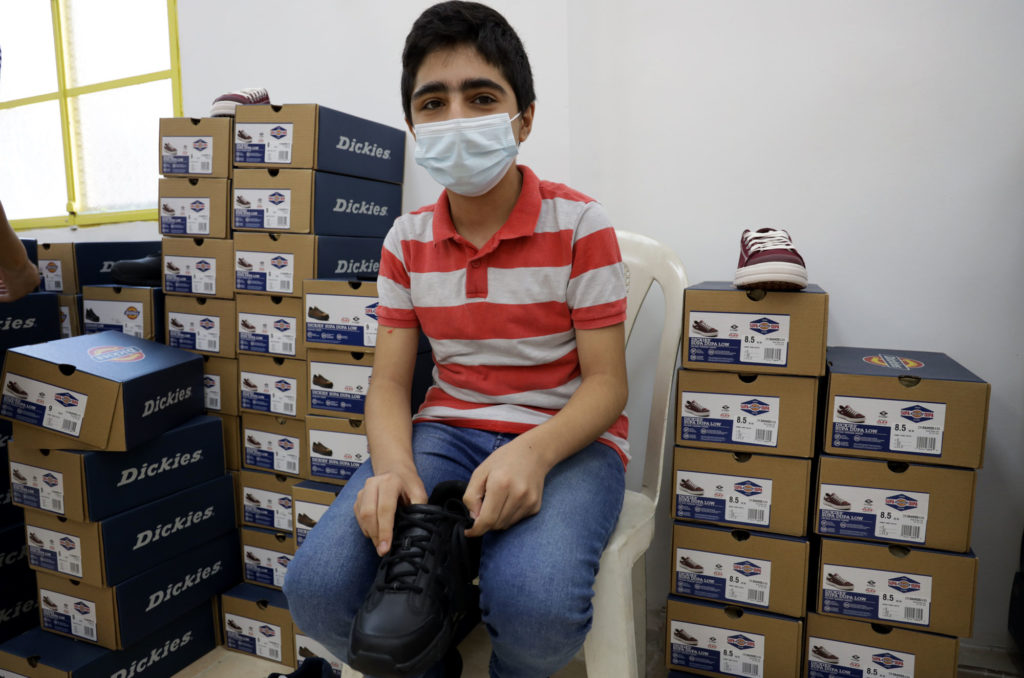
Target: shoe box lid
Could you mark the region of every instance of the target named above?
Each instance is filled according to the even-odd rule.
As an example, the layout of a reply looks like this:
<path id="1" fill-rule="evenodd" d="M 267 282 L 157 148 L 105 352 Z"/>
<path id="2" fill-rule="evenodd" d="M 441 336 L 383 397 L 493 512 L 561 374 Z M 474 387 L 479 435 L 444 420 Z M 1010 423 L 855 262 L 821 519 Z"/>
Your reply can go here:
<path id="1" fill-rule="evenodd" d="M 236 347 L 234 327 L 236 320 L 236 301 L 221 299 L 173 295 L 165 296 L 166 319 L 165 328 L 165 342 L 169 346 L 207 355 L 231 358 L 236 357 Z"/>
<path id="2" fill-rule="evenodd" d="M 250 654 L 294 667 L 298 664 L 294 660 L 294 627 L 283 592 L 270 588 L 242 582 L 220 596 L 225 638 L 224 643 L 229 649 L 246 654 Z"/>
<path id="3" fill-rule="evenodd" d="M 239 353 L 305 359 L 305 341 L 302 329 L 303 311 L 303 301 L 295 297 L 271 296 L 243 293 L 239 293 L 236 298 L 237 308 L 237 317 L 235 321 L 236 344 Z"/>
<path id="4" fill-rule="evenodd" d="M 67 338 L 73 336 L 78 336 L 82 334 L 82 294 L 58 294 L 60 331 L 60 338 Z"/>
<path id="5" fill-rule="evenodd" d="M 293 531 L 280 531 L 246 526 L 241 528 L 243 575 L 243 581 L 271 588 L 282 589 L 288 566 L 295 552 L 296 545 Z"/>
<path id="6" fill-rule="evenodd" d="M 677 388 L 676 445 L 703 448 L 809 458 L 814 456 L 817 439 L 816 435 L 818 378 L 806 377 L 710 372 L 682 369 L 678 371 Z M 693 400 L 708 412 L 691 412 L 685 404 Z"/>
<path id="7" fill-rule="evenodd" d="M 160 163 L 158 173 L 167 176 L 191 176 L 213 178 L 230 178 L 232 174 L 232 139 L 233 121 L 231 117 L 199 118 L 180 117 L 176 118 L 161 118 L 159 122 L 159 153 Z"/>
<path id="8" fill-rule="evenodd" d="M 241 355 L 238 359 L 239 378 L 238 387 L 240 392 L 239 407 L 241 413 L 249 412 L 301 419 L 306 415 L 308 398 L 306 360 L 250 355 Z"/>
<path id="9" fill-rule="evenodd" d="M 726 371 L 747 371 L 765 374 L 784 374 L 810 376 L 822 376 L 825 372 L 825 354 L 828 324 L 828 294 L 817 285 L 811 285 L 800 291 L 739 290 L 728 282 L 705 282 L 687 287 L 684 294 L 683 339 L 682 366 L 687 369 Z M 702 320 L 717 330 L 715 336 L 702 335 L 694 331 L 693 324 Z"/>
<path id="10" fill-rule="evenodd" d="M 818 468 L 815 532 L 822 535 L 846 537 L 891 543 L 898 542 L 935 549 L 965 553 L 970 547 L 977 471 L 967 469 L 825 455 L 820 456 Z M 826 502 L 825 495 L 830 493 L 847 502 L 849 506 L 837 506 Z"/>
<path id="11" fill-rule="evenodd" d="M 140 259 L 150 256 L 159 256 L 161 252 L 161 240 L 151 241 L 79 242 L 74 244 L 75 265 L 78 286 L 73 292 L 79 292 L 85 285 L 115 284 L 112 273 L 113 265 L 119 261 Z"/>
<path id="12" fill-rule="evenodd" d="M 372 351 L 361 350 L 355 351 L 308 349 L 307 354 L 309 385 L 309 413 L 348 418 L 352 414 L 362 416 L 365 410 L 365 401 L 371 377 L 374 355 Z"/>
<path id="13" fill-rule="evenodd" d="M 809 678 L 825 678 L 837 675 L 859 675 L 867 668 L 878 672 L 864 675 L 895 676 L 926 676 L 930 678 L 957 678 L 959 642 L 956 638 L 827 616 L 811 612 L 807 614 L 806 629 L 807 674 Z M 818 661 L 812 652 L 815 646 L 822 648 L 834 657 L 826 661 Z"/>
<path id="14" fill-rule="evenodd" d="M 384 239 L 375 237 L 362 237 L 317 235 L 315 279 L 357 280 L 375 282 L 378 276 Z"/>
<path id="15" fill-rule="evenodd" d="M 48 446 L 124 451 L 158 437 L 168 430 L 187 421 L 202 412 L 202 361 L 199 356 L 115 331 L 106 331 L 8 350 L 3 374 L 4 390 L 0 416 L 53 432 L 65 440 L 65 444 Z M 12 393 L 11 383 L 19 384 L 20 393 Z"/>
<path id="16" fill-rule="evenodd" d="M 231 239 L 164 237 L 163 242 L 163 288 L 165 293 L 227 299 L 234 299 L 233 261 L 234 243 Z"/>
<path id="17" fill-rule="evenodd" d="M 369 459 L 369 451 L 364 420 L 360 416 L 354 415 L 349 418 L 342 418 L 334 416 L 308 415 L 306 421 L 308 448 L 308 465 L 305 470 L 308 478 L 326 483 L 345 483 L 362 463 Z M 330 452 L 313 450 L 314 443 L 325 446 Z"/>
<path id="18" fill-rule="evenodd" d="M 231 180 L 224 178 L 175 177 L 160 179 L 158 184 L 159 224 L 161 234 L 165 236 L 212 238 L 231 238 L 229 219 L 231 213 L 230 200 Z"/>
<path id="19" fill-rule="evenodd" d="M 109 285 L 87 285 L 82 288 L 84 334 L 110 330 L 118 331 L 128 335 L 162 342 L 164 335 L 164 299 L 163 290 L 157 287 Z M 93 316 L 99 320 L 92 320 Z"/>
<path id="20" fill-rule="evenodd" d="M 304 480 L 292 487 L 293 511 L 293 521 L 296 549 L 301 545 L 312 528 L 321 518 L 336 498 L 341 489 L 341 485 L 313 480 Z M 333 421 L 344 421 L 328 418 L 321 418 Z"/>
<path id="21" fill-rule="evenodd" d="M 823 447 L 826 452 L 854 456 L 981 469 L 983 461 L 991 386 L 944 353 L 848 347 L 828 347 L 828 414 L 824 419 Z M 857 417 L 844 416 L 838 409 L 844 406 L 852 408 Z"/>
<path id="22" fill-rule="evenodd" d="M 145 674 L 146 678 L 170 678 L 212 650 L 217 644 L 214 607 L 211 601 L 204 601 L 192 610 L 168 623 L 126 650 L 116 651 L 81 642 L 36 627 L 0 645 L 0 672 L 14 676 L 38 676 L 42 678 L 118 678 Z"/>
<path id="23" fill-rule="evenodd" d="M 303 316 L 305 338 L 309 348 L 371 350 L 375 349 L 378 326 L 376 310 L 379 305 L 377 286 L 375 282 L 348 280 L 330 280 L 316 279 L 303 282 L 303 306 L 306 310 Z M 314 318 L 309 314 L 314 307 L 327 314 L 327 318 Z"/>
<path id="24" fill-rule="evenodd" d="M 11 473 L 12 491 L 15 503 L 27 508 L 44 510 L 74 521 L 97 521 L 221 475 L 225 469 L 220 420 L 209 416 L 198 416 L 152 440 L 135 447 L 123 454 L 55 449 L 36 444 L 51 442 L 49 434 L 36 435 L 40 430 L 18 423 L 14 425 L 17 439 L 11 446 L 10 457 L 12 471 L 16 470 L 28 480 L 22 483 Z"/>
<path id="25" fill-rule="evenodd" d="M 39 261 L 38 266 L 42 278 L 41 291 L 74 294 L 79 290 L 76 267 L 74 244 L 70 243 L 39 243 L 38 248 Z"/>
<path id="26" fill-rule="evenodd" d="M 670 592 L 677 595 L 700 598 L 796 617 L 804 616 L 806 610 L 810 547 L 807 539 L 710 526 L 676 523 L 673 527 L 672 553 L 674 566 L 670 574 Z M 679 562 L 685 556 L 699 564 L 703 571 L 695 572 Z"/>
<path id="27" fill-rule="evenodd" d="M 194 546 L 179 555 L 112 587 L 98 587 L 50 573 L 37 573 L 43 628 L 100 645 L 109 649 L 123 649 L 131 647 L 167 624 L 167 620 L 176 618 L 231 587 L 240 580 L 240 568 L 237 532 L 233 530 L 207 542 Z"/>
<path id="28" fill-rule="evenodd" d="M 700 675 L 800 676 L 804 623 L 800 619 L 670 595 L 667 600 L 666 657 L 666 668 L 691 670 Z M 680 636 L 690 638 L 685 643 Z"/>
<path id="29" fill-rule="evenodd" d="M 405 131 L 315 104 L 291 104 L 287 105 L 251 105 L 238 107 L 235 114 L 234 159 L 235 167 L 267 167 L 315 169 L 399 184 L 404 178 Z"/>
<path id="30" fill-rule="evenodd" d="M 208 412 L 209 416 L 214 417 L 222 421 L 222 426 L 225 466 L 230 471 L 238 471 L 241 467 L 240 424 L 240 417 L 236 415 L 227 415 L 214 412 Z"/>
<path id="31" fill-rule="evenodd" d="M 207 411 L 213 414 L 237 416 L 239 412 L 239 366 L 237 358 L 227 358 L 216 356 L 203 355 L 204 402 Z"/>
<path id="32" fill-rule="evenodd" d="M 821 538 L 816 612 L 966 638 L 972 635 L 978 560 L 972 552 L 961 554 L 893 544 L 889 545 L 846 539 Z M 840 589 L 826 581 L 829 574 L 837 575 L 850 584 Z"/>
<path id="33" fill-rule="evenodd" d="M 235 279 L 234 287 L 237 292 L 295 297 L 302 297 L 302 280 L 313 278 L 316 240 L 308 235 L 288 233 L 237 232 L 234 237 L 234 257 L 232 267 Z"/>
<path id="34" fill-rule="evenodd" d="M 54 340 L 60 338 L 60 321 L 59 300 L 56 294 L 44 292 L 34 292 L 15 301 L 3 303 L 0 307 L 0 364 L 5 353 L 10 348 Z"/>
<path id="35" fill-rule="evenodd" d="M 710 523 L 800 537 L 807 535 L 807 513 L 810 491 L 811 460 L 796 458 L 744 453 L 712 451 L 676 447 L 674 457 L 674 499 L 671 503 L 672 519 L 677 520 Z M 701 488 L 700 494 L 683 491 L 680 484 L 687 480 Z"/>
<path id="36" fill-rule="evenodd" d="M 193 544 L 206 542 L 235 528 L 234 495 L 232 479 L 226 474 L 112 516 L 98 522 L 71 521 L 43 511 L 31 509 L 26 512 L 26 525 L 31 566 L 39 572 L 48 572 L 73 578 L 78 581 L 96 586 L 114 586 L 187 550 Z"/>
<path id="37" fill-rule="evenodd" d="M 276 416 L 260 415 L 247 412 L 241 416 L 242 424 L 241 445 L 243 450 L 242 467 L 300 477 L 302 469 L 308 465 L 304 452 L 307 448 L 306 424 L 301 420 Z"/>
<path id="38" fill-rule="evenodd" d="M 256 527 L 263 527 L 274 530 L 289 532 L 293 531 L 292 520 L 293 509 L 292 488 L 301 481 L 299 478 L 243 468 L 238 475 L 238 491 L 241 510 L 237 512 L 241 517 L 241 524 Z"/>

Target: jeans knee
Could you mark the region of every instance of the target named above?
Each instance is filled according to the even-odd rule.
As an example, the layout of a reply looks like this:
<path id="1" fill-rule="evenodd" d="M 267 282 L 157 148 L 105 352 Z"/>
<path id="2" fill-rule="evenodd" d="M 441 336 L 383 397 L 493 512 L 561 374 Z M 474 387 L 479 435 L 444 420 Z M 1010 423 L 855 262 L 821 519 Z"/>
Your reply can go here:
<path id="1" fill-rule="evenodd" d="M 523 659 L 552 672 L 571 659 L 583 644 L 591 625 L 592 607 L 589 598 L 575 600 L 568 596 L 560 595 L 549 589 L 530 591 L 520 588 L 506 590 L 498 594 L 482 597 L 483 619 L 490 631 L 496 649 L 503 647 L 512 650 Z"/>

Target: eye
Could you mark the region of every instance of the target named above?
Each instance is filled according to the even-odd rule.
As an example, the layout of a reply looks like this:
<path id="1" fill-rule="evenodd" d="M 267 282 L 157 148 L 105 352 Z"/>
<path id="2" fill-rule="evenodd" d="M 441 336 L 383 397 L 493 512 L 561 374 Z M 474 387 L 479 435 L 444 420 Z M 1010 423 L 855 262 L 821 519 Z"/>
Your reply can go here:
<path id="1" fill-rule="evenodd" d="M 473 97 L 472 103 L 478 105 L 488 105 L 492 104 L 497 103 L 497 99 L 491 95 L 486 93 L 482 93 L 484 94 L 479 94 Z"/>
<path id="2" fill-rule="evenodd" d="M 428 99 L 420 104 L 420 110 L 435 110 L 439 108 L 444 104 L 438 99 Z"/>

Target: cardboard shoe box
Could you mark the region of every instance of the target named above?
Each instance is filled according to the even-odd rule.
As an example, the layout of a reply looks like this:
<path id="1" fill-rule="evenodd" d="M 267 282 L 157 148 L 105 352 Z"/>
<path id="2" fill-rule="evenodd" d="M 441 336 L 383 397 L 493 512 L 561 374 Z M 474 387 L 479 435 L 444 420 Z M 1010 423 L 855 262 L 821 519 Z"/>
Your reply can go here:
<path id="1" fill-rule="evenodd" d="M 342 418 L 309 414 L 306 418 L 306 428 L 309 453 L 305 460 L 308 464 L 304 468 L 305 477 L 323 482 L 344 484 L 361 465 L 369 459 L 369 449 L 364 420 L 358 417 Z"/>
<path id="2" fill-rule="evenodd" d="M 739 605 L 800 618 L 805 614 L 809 566 L 809 542 L 804 539 L 713 527 L 676 523 L 673 527 L 673 568 L 671 573 L 670 592 L 677 595 L 702 598 L 726 604 Z"/>
<path id="3" fill-rule="evenodd" d="M 237 233 L 234 240 L 234 261 L 235 291 L 247 293 L 301 297 L 303 280 L 313 278 L 313 269 L 316 241 L 312 236 L 295 234 L 257 233 Z"/>
<path id="4" fill-rule="evenodd" d="M 203 356 L 203 368 L 204 404 L 207 410 L 212 413 L 235 416 L 239 415 L 239 368 L 237 359 L 208 356 Z"/>
<path id="5" fill-rule="evenodd" d="M 688 369 L 814 376 L 822 376 L 825 372 L 825 354 L 828 320 L 828 295 L 818 285 L 811 285 L 799 292 L 784 291 L 740 290 L 727 282 L 705 282 L 686 288 L 684 299 L 684 313 L 682 367 Z M 696 329 L 701 320 L 709 330 Z"/>
<path id="6" fill-rule="evenodd" d="M 731 453 L 676 447 L 674 458 L 674 499 L 672 503 L 673 519 L 702 522 L 753 529 L 800 537 L 807 533 L 807 512 L 810 493 L 810 460 L 743 453 Z"/>
<path id="7" fill-rule="evenodd" d="M 82 287 L 83 321 L 83 331 L 87 334 L 110 330 L 119 331 L 128 335 L 160 342 L 164 341 L 164 297 L 162 289 L 151 287 L 108 285 L 88 285 Z"/>
<path id="8" fill-rule="evenodd" d="M 208 238 L 183 238 L 165 237 L 163 243 L 163 265 L 164 291 L 169 294 L 178 294 L 229 299 L 234 299 L 233 264 L 234 244 L 232 240 Z"/>
<path id="9" fill-rule="evenodd" d="M 236 316 L 236 301 L 185 296 L 169 295 L 165 299 L 167 316 L 166 329 L 166 344 L 172 347 L 225 358 L 234 358 L 236 354 L 235 338 L 233 329 Z"/>
<path id="10" fill-rule="evenodd" d="M 959 554 L 850 540 L 822 538 L 816 611 L 820 613 L 967 638 L 972 635 L 977 573 L 977 558 L 972 554 Z"/>
<path id="11" fill-rule="evenodd" d="M 826 452 L 851 456 L 976 468 L 982 467 L 991 386 L 945 354 L 940 353 L 847 347 L 828 347 L 829 382 L 823 447 Z"/>
<path id="12" fill-rule="evenodd" d="M 898 678 L 902 676 L 918 676 L 930 678 L 956 678 L 958 674 L 958 641 L 950 636 L 918 632 L 809 613 L 806 622 L 806 663 L 803 675 L 807 678 L 829 678 L 846 675 L 878 676 L 882 678 Z"/>
<path id="13" fill-rule="evenodd" d="M 311 656 L 319 657 L 325 660 L 330 666 L 335 678 L 341 678 L 343 662 L 334 655 L 324 646 L 314 639 L 304 634 L 298 627 L 294 627 L 295 635 L 295 657 L 296 663 L 300 665 L 305 659 Z"/>
<path id="14" fill-rule="evenodd" d="M 970 549 L 976 476 L 973 470 L 823 455 L 819 460 L 817 491 L 815 532 L 822 535 L 846 537 L 886 542 L 901 542 L 933 549 L 966 552 Z"/>
<path id="15" fill-rule="evenodd" d="M 316 248 L 315 275 L 310 278 L 323 279 L 354 280 L 375 282 L 378 276 L 384 239 L 372 237 L 353 237 L 316 235 Z"/>
<path id="16" fill-rule="evenodd" d="M 233 120 L 229 117 L 205 118 L 161 118 L 159 122 L 159 173 L 165 176 L 189 176 L 215 178 L 230 178 L 232 171 L 232 142 Z"/>
<path id="17" fill-rule="evenodd" d="M 371 377 L 374 356 L 372 352 L 357 351 L 319 350 L 311 349 L 307 351 L 309 387 L 309 413 L 340 417 L 363 414 Z"/>
<path id="18" fill-rule="evenodd" d="M 161 240 L 153 241 L 95 241 L 79 242 L 74 244 L 75 264 L 78 288 L 73 291 L 78 292 L 83 286 L 90 285 L 115 284 L 112 272 L 114 264 L 119 261 L 140 259 L 161 254 Z"/>
<path id="19" fill-rule="evenodd" d="M 63 294 L 58 295 L 60 331 L 60 338 L 68 338 L 72 336 L 79 336 L 82 332 L 83 323 L 81 310 L 82 304 L 82 298 L 81 294 Z"/>
<path id="20" fill-rule="evenodd" d="M 299 476 L 301 469 L 308 465 L 303 453 L 306 448 L 306 427 L 303 421 L 296 419 L 247 413 L 242 416 L 242 448 L 244 452 L 242 460 L 243 467 L 291 475 Z"/>
<path id="21" fill-rule="evenodd" d="M 69 294 L 75 294 L 79 288 L 76 270 L 74 248 L 74 243 L 40 243 L 37 252 L 39 256 L 38 267 L 42 278 L 41 291 Z"/>
<path id="22" fill-rule="evenodd" d="M 296 546 L 293 532 L 276 531 L 263 528 L 243 527 L 241 531 L 243 572 L 243 581 L 278 589 L 282 588 L 289 563 L 294 555 Z"/>
<path id="23" fill-rule="evenodd" d="M 68 447 L 75 440 L 74 446 L 122 452 L 154 438 L 202 413 L 202 362 L 201 357 L 153 342 L 109 331 L 12 349 L 7 354 L 3 378 L 4 388 L 0 415 L 57 434 L 64 442 L 44 447 Z"/>
<path id="24" fill-rule="evenodd" d="M 684 670 L 704 676 L 798 676 L 801 669 L 802 649 L 804 630 L 802 620 L 705 602 L 670 596 L 667 603 L 667 619 L 666 664 L 669 669 Z"/>
<path id="25" fill-rule="evenodd" d="M 305 343 L 302 331 L 302 300 L 294 297 L 272 296 L 239 293 L 236 298 L 237 306 L 237 316 L 236 323 L 238 352 L 243 353 L 305 359 Z"/>
<path id="26" fill-rule="evenodd" d="M 306 537 L 324 515 L 337 496 L 340 491 L 340 486 L 326 483 L 305 480 L 292 487 L 293 511 L 293 520 L 296 550 L 303 543 Z"/>
<path id="27" fill-rule="evenodd" d="M 334 280 L 306 280 L 303 285 L 304 331 L 307 348 L 370 350 L 375 349 L 378 330 L 376 310 L 379 305 L 377 284 L 369 282 Z"/>
<path id="28" fill-rule="evenodd" d="M 292 487 L 301 482 L 299 478 L 252 470 L 244 469 L 239 472 L 238 482 L 241 505 L 242 524 L 252 526 L 287 532 L 293 531 L 292 520 Z"/>
<path id="29" fill-rule="evenodd" d="M 246 583 L 242 583 L 221 595 L 221 607 L 225 637 L 224 643 L 227 648 L 245 654 L 249 654 L 294 667 L 294 630 L 286 598 L 282 592 Z"/>
<path id="30" fill-rule="evenodd" d="M 676 445 L 809 458 L 814 456 L 816 437 L 817 378 L 763 375 L 744 375 L 732 373 L 678 370 Z"/>
<path id="31" fill-rule="evenodd" d="M 161 234 L 167 236 L 229 238 L 230 194 L 231 181 L 227 179 L 193 178 L 161 178 L 159 182 L 160 224 Z"/>
<path id="32" fill-rule="evenodd" d="M 214 413 L 209 413 L 209 415 L 221 420 L 222 424 L 225 466 L 230 471 L 240 471 L 242 454 L 241 449 L 241 425 L 239 416 Z"/>
<path id="33" fill-rule="evenodd" d="M 58 295 L 39 292 L 29 294 L 16 301 L 3 303 L 0 307 L 0 363 L 2 363 L 4 352 L 10 348 L 54 340 L 60 338 L 60 313 L 58 305 Z"/>
<path id="34" fill-rule="evenodd" d="M 270 414 L 300 419 L 305 416 L 307 409 L 307 401 L 306 360 L 300 360 L 243 355 L 238 357 L 240 398 L 239 403 L 240 411 L 258 414 Z"/>

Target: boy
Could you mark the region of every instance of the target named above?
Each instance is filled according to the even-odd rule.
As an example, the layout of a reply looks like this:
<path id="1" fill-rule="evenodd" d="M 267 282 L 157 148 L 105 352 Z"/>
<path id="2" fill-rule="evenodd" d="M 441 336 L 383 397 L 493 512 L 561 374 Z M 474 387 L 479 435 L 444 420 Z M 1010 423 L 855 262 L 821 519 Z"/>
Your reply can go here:
<path id="1" fill-rule="evenodd" d="M 474 2 L 446 2 L 427 9 L 414 24 L 403 51 L 402 97 L 406 120 L 416 141 L 416 158 L 445 189 L 437 203 L 399 218 L 386 238 L 378 283 L 380 328 L 366 413 L 371 458 L 353 476 L 291 562 L 284 587 L 296 624 L 344 660 L 349 656 L 349 632 L 381 557 L 389 553 L 397 507 L 427 503 L 429 491 L 444 480 L 468 482 L 463 501 L 475 521 L 466 536 L 481 537 L 480 610 L 492 639 L 491 675 L 506 678 L 549 676 L 565 665 L 582 645 L 591 622 L 593 585 L 601 552 L 616 523 L 623 496 L 627 424 L 622 411 L 628 397 L 624 352 L 625 289 L 616 236 L 599 204 L 565 186 L 542 181 L 513 159 L 533 127 L 535 106 L 530 64 L 518 36 L 499 13 Z M 410 387 L 420 328 L 430 341 L 435 364 L 434 384 L 414 419 L 410 421 Z M 440 664 L 427 675 L 444 675 Z"/>

